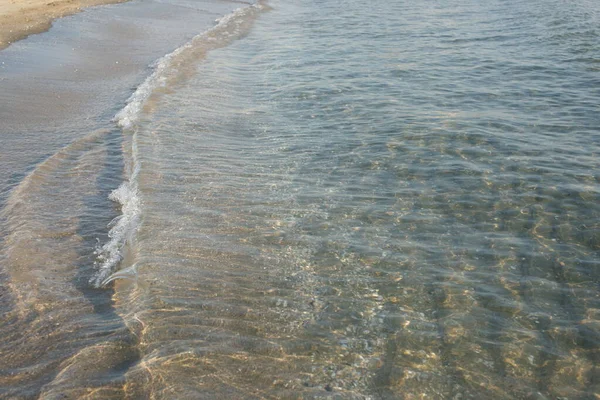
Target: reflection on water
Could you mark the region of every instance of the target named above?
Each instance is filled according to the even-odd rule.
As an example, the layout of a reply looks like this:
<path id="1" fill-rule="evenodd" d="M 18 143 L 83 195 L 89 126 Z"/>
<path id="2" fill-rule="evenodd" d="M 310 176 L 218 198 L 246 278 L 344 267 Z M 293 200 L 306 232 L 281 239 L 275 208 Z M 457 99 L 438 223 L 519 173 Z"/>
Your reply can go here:
<path id="1" fill-rule="evenodd" d="M 105 321 L 123 336 L 106 340 L 120 351 L 107 350 L 90 371 L 89 354 L 59 366 L 58 383 L 74 377 L 67 395 L 106 398 L 321 398 L 594 399 L 600 391 L 599 257 L 600 243 L 600 188 L 598 180 L 598 26 L 600 11 L 595 3 L 466 1 L 413 3 L 377 0 L 373 2 L 306 1 L 271 1 L 272 11 L 261 15 L 248 36 L 210 53 L 197 67 L 198 71 L 158 97 L 134 128 L 140 171 L 136 178 L 141 204 L 141 224 L 120 265 L 124 270 L 114 282 L 113 315 Z M 94 328 L 83 326 L 72 333 L 92 335 Z M 68 186 L 86 192 L 74 175 Z M 59 193 L 45 201 L 58 205 L 65 194 Z M 107 314 L 89 310 L 90 320 Z"/>

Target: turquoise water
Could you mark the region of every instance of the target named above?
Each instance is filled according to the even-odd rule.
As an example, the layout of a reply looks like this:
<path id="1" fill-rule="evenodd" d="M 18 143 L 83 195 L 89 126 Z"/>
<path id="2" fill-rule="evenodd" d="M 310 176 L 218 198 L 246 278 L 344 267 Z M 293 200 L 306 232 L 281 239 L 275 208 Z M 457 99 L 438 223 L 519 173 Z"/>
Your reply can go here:
<path id="1" fill-rule="evenodd" d="M 56 345 L 59 361 L 25 361 L 1 378 L 10 386 L 10 372 L 20 377 L 6 395 L 87 398 L 130 398 L 545 399 L 594 399 L 600 392 L 600 272 L 600 188 L 598 175 L 600 80 L 600 5 L 590 1 L 396 1 L 272 0 L 227 16 L 213 29 L 159 60 L 109 127 L 81 139 L 37 169 L 44 178 L 38 186 L 35 173 L 11 195 L 4 210 L 8 233 L 4 249 L 11 325 L 32 329 L 32 336 L 73 337 L 73 346 Z M 77 260 L 76 290 L 64 291 L 68 266 L 55 272 L 26 270 L 40 260 L 22 250 L 31 243 L 21 222 L 25 213 L 37 231 L 39 204 L 61 223 L 47 224 L 45 260 Z M 29 380 L 21 369 L 57 371 L 51 381 Z M 81 304 L 85 293 L 91 305 L 69 316 L 63 304 Z M 4 346 L 0 356 L 10 361 L 21 357 Z M 30 274 L 56 283 L 30 284 Z M 70 232 L 68 220 L 76 215 L 80 227 Z M 80 249 L 77 255 L 57 249 Z"/>

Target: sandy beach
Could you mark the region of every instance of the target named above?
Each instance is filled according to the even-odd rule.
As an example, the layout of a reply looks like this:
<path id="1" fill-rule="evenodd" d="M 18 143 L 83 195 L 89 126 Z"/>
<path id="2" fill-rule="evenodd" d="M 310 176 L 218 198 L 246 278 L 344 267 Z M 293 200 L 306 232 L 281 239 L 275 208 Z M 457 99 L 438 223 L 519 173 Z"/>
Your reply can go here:
<path id="1" fill-rule="evenodd" d="M 43 32 L 49 29 L 54 19 L 79 12 L 86 7 L 97 5 L 122 2 L 124 0 L 0 0 L 0 49 L 5 48 L 15 41 L 19 40 L 32 34 Z"/>

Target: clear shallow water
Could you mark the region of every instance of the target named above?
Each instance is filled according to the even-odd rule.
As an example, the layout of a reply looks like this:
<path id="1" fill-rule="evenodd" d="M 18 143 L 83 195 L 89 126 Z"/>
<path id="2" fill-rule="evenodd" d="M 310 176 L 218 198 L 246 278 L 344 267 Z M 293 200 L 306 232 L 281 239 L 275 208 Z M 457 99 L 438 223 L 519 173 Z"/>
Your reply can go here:
<path id="1" fill-rule="evenodd" d="M 9 339 L 0 356 L 16 365 L 1 377 L 9 393 L 37 395 L 40 384 L 27 375 L 42 370 L 57 371 L 53 380 L 42 387 L 41 396 L 165 398 L 392 398 L 589 399 L 600 392 L 599 260 L 598 105 L 600 100 L 598 26 L 600 10 L 594 2 L 401 2 L 271 1 L 269 9 L 243 11 L 173 55 L 162 59 L 147 82 L 152 90 L 129 101 L 131 113 L 119 113 L 116 127 L 91 134 L 38 168 L 9 200 L 5 213 L 9 235 L 5 245 L 7 325 L 29 328 L 29 336 Z M 125 179 L 123 218 L 134 221 L 117 244 L 121 261 L 102 270 L 92 251 L 110 240 L 93 245 L 94 234 L 108 230 L 97 217 L 112 210 L 89 208 L 91 196 L 105 197 Z M 42 226 L 50 233 L 36 237 L 50 269 L 34 269 L 37 285 L 31 285 L 31 267 L 42 261 L 18 246 L 32 247 L 27 233 Z M 64 354 L 65 359 L 27 357 L 13 350 L 19 340 Z M 103 302 L 82 299 L 81 292 L 105 297 Z M 112 271 L 108 288 L 93 288 Z M 42 223 L 41 209 L 51 216 L 51 229 Z M 75 213 L 80 222 L 76 232 L 68 231 Z M 135 212 L 127 212 L 128 199 L 136 199 Z M 85 290 L 64 290 L 68 281 Z"/>

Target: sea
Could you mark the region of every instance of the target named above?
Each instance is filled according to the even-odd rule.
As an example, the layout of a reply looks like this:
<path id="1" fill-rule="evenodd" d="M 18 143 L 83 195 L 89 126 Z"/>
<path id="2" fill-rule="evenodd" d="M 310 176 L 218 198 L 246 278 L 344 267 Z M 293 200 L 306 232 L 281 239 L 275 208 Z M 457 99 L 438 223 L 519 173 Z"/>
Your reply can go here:
<path id="1" fill-rule="evenodd" d="M 0 54 L 0 399 L 599 399 L 600 387 L 600 2 L 593 0 L 274 0 L 251 2 L 224 0 L 136 0 L 127 3 L 95 7 L 56 21 L 50 31 L 16 42 Z"/>

